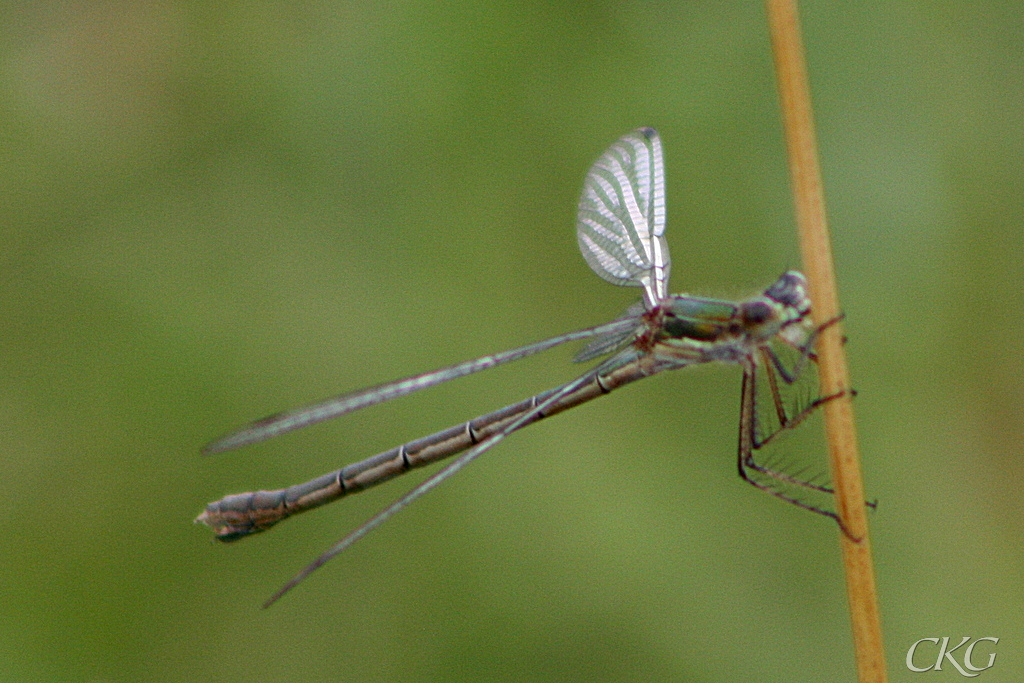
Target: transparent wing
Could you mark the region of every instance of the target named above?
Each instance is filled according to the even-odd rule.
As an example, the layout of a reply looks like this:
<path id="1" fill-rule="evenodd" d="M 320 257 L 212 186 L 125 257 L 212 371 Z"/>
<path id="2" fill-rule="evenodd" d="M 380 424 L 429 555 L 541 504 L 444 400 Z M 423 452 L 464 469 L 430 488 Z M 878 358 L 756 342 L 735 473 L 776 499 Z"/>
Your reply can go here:
<path id="1" fill-rule="evenodd" d="M 588 338 L 632 334 L 638 325 L 636 319 L 625 318 L 601 325 L 565 334 L 508 351 L 483 357 L 437 370 L 334 397 L 312 405 L 272 415 L 254 422 L 206 445 L 202 450 L 206 453 L 218 453 L 265 440 L 313 424 L 337 417 L 448 381 L 526 357 L 568 342 Z"/>
<path id="2" fill-rule="evenodd" d="M 642 327 L 643 323 L 640 319 L 644 312 L 644 302 L 637 301 L 626 310 L 618 319 L 623 320 L 636 320 L 636 327 L 632 329 L 627 328 L 608 332 L 598 336 L 586 345 L 575 355 L 573 362 L 578 363 L 586 362 L 619 349 L 634 339 L 637 333 L 637 329 Z"/>
<path id="3" fill-rule="evenodd" d="M 670 266 L 668 247 L 664 237 L 665 215 L 664 173 L 660 140 L 654 129 L 642 128 L 623 136 L 606 151 L 591 168 L 586 178 L 578 209 L 577 233 L 580 249 L 586 261 L 599 276 L 616 285 L 644 287 L 644 303 L 649 310 L 667 297 L 667 282 Z"/>

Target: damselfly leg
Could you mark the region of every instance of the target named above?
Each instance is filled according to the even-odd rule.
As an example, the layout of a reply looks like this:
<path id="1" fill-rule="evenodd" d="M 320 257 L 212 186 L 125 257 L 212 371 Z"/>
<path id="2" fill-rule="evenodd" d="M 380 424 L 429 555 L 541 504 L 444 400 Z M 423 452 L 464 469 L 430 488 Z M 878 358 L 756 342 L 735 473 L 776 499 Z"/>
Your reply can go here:
<path id="1" fill-rule="evenodd" d="M 821 482 L 821 475 L 806 477 L 807 467 L 794 473 L 762 457 L 760 461 L 755 456 L 783 434 L 796 428 L 827 402 L 840 398 L 852 392 L 845 389 L 826 396 L 798 396 L 791 407 L 787 405 L 783 387 L 800 384 L 811 386 L 814 378 L 806 375 L 807 366 L 816 366 L 817 360 L 812 348 L 821 331 L 841 320 L 840 316 L 827 321 L 814 329 L 803 344 L 795 345 L 783 339 L 797 354 L 789 368 L 772 345 L 765 345 L 758 349 L 758 355 L 743 363 L 743 381 L 741 393 L 740 430 L 737 462 L 740 477 L 757 488 L 800 508 L 826 516 L 841 522 L 833 510 L 811 502 L 792 492 L 802 489 L 830 495 L 835 494 L 833 488 Z M 760 417 L 759 402 L 760 383 L 757 376 L 759 367 L 766 381 L 775 419 L 771 429 L 762 431 L 764 422 Z M 763 475 L 767 479 L 757 477 L 753 473 Z"/>

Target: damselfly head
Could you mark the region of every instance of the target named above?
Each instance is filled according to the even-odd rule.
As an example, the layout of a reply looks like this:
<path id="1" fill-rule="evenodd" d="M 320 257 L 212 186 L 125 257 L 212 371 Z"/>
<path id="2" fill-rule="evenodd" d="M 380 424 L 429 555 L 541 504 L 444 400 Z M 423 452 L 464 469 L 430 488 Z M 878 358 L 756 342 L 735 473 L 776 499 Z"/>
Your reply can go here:
<path id="1" fill-rule="evenodd" d="M 787 271 L 774 283 L 763 292 L 765 296 L 785 306 L 795 310 L 801 318 L 808 315 L 811 309 L 811 303 L 807 293 L 807 282 L 805 277 L 802 273 L 795 271 Z"/>
<path id="2" fill-rule="evenodd" d="M 810 316 L 811 310 L 811 302 L 807 292 L 807 283 L 806 278 L 802 273 L 795 271 L 786 271 L 775 283 L 765 290 L 764 295 L 784 307 L 781 312 L 782 326 L 779 335 L 793 346 L 800 346 L 807 342 L 813 324 Z"/>
<path id="3" fill-rule="evenodd" d="M 810 323 L 810 301 L 806 292 L 806 279 L 800 272 L 788 271 L 764 291 L 763 295 L 748 300 L 739 304 L 739 314 L 743 332 L 749 339 L 759 342 L 765 341 L 777 335 L 781 335 L 788 341 L 795 344 L 801 343 L 808 333 L 806 328 Z"/>

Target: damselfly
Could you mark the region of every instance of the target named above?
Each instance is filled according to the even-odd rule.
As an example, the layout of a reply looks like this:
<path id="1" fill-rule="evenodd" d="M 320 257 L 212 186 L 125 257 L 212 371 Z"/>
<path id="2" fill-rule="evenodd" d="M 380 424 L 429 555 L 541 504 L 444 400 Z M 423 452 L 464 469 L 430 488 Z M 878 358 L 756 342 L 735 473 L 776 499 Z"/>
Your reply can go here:
<path id="1" fill-rule="evenodd" d="M 792 504 L 838 519 L 833 511 L 807 503 L 790 492 L 794 486 L 831 494 L 828 486 L 802 480 L 757 461 L 754 454 L 784 430 L 797 425 L 829 396 L 807 402 L 802 409 L 788 410 L 781 395 L 779 377 L 785 385 L 794 382 L 813 355 L 811 349 L 820 327 L 814 329 L 804 275 L 789 270 L 759 295 L 739 302 L 668 294 L 669 252 L 665 237 L 665 195 L 661 142 L 655 130 L 645 127 L 623 136 L 598 159 L 587 175 L 578 209 L 577 234 L 580 250 L 593 271 L 612 284 L 642 288 L 642 299 L 617 320 L 471 361 L 332 398 L 310 406 L 264 418 L 207 445 L 206 453 L 221 452 L 265 439 L 583 338 L 591 340 L 575 358 L 579 363 L 612 353 L 610 357 L 566 384 L 475 419 L 397 447 L 318 478 L 284 489 L 231 495 L 209 504 L 196 520 L 211 526 L 220 540 L 231 541 L 263 531 L 286 518 L 382 482 L 415 468 L 462 452 L 460 456 L 345 537 L 296 576 L 265 604 L 270 604 L 328 560 L 520 428 L 661 371 L 714 361 L 740 364 L 743 371 L 737 469 L 744 480 Z M 766 377 L 778 427 L 772 433 L 760 434 L 757 395 L 759 373 Z M 789 368 L 774 348 L 780 344 L 796 351 Z"/>

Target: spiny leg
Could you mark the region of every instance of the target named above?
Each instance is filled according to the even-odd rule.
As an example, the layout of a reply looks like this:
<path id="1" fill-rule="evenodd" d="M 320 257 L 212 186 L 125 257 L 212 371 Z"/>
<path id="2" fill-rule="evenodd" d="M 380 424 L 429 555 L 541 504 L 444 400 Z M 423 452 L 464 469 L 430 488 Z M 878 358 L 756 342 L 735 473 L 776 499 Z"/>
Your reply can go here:
<path id="1" fill-rule="evenodd" d="M 828 327 L 841 321 L 845 315 L 839 314 L 814 329 L 802 346 L 790 343 L 800 354 L 792 369 L 787 369 L 772 347 L 766 344 L 758 349 L 761 357 L 779 427 L 762 439 L 758 435 L 756 390 L 752 390 L 754 404 L 752 408 L 753 422 L 753 432 L 751 440 L 751 450 L 758 450 L 767 445 L 782 432 L 796 427 L 819 407 L 830 400 L 846 395 L 847 390 L 841 390 L 828 396 L 820 396 L 809 402 L 794 415 L 790 415 L 781 394 L 778 381 L 779 376 L 787 384 L 792 384 L 798 380 L 806 367 L 807 360 L 817 363 L 817 358 L 812 349 L 820 333 Z M 758 466 L 751 458 L 750 464 L 752 468 L 779 479 L 825 492 L 832 493 L 832 489 L 820 487 L 779 472 L 771 472 Z M 754 383 L 754 377 L 751 378 L 752 387 Z"/>
<path id="2" fill-rule="evenodd" d="M 783 335 L 779 338 L 799 352 L 799 356 L 791 370 L 787 370 L 781 360 L 769 346 L 761 347 L 765 352 L 779 374 L 787 384 L 791 384 L 800 378 L 808 360 L 817 363 L 817 355 L 812 351 L 817 339 L 824 330 L 844 319 L 845 314 L 839 314 L 813 329 L 803 344 L 796 344 L 788 340 Z"/>
<path id="3" fill-rule="evenodd" d="M 739 474 L 743 480 L 757 488 L 800 508 L 832 518 L 841 524 L 837 514 L 833 511 L 816 506 L 793 496 L 752 476 L 750 470 L 758 472 L 779 481 L 800 486 L 829 494 L 834 493 L 831 488 L 800 480 L 779 471 L 762 466 L 756 462 L 753 455 L 755 451 L 767 444 L 781 429 L 764 440 L 757 440 L 756 383 L 756 363 L 752 357 L 742 363 L 743 371 L 743 380 L 742 384 L 738 456 L 737 461 Z M 827 397 L 818 401 L 817 405 L 811 405 L 786 423 L 791 427 L 803 420 L 812 411 L 824 401 L 836 397 Z"/>
<path id="4" fill-rule="evenodd" d="M 792 429 L 798 426 L 817 409 L 826 403 L 852 392 L 844 389 L 829 395 L 815 398 L 794 414 L 790 415 L 784 403 L 773 367 L 774 363 L 769 363 L 769 359 L 775 358 L 775 354 L 769 347 L 765 346 L 760 349 L 764 360 L 763 364 L 779 425 L 779 428 L 769 434 L 762 439 L 758 437 L 756 427 L 757 423 L 756 390 L 754 401 L 755 430 L 752 439 L 753 450 L 757 450 L 771 443 L 781 432 Z"/>
<path id="5" fill-rule="evenodd" d="M 738 459 L 738 468 L 741 478 L 757 488 L 798 507 L 834 519 L 844 534 L 856 542 L 860 539 L 851 535 L 836 512 L 803 501 L 751 476 L 749 470 L 755 471 L 780 481 L 834 495 L 834 490 L 759 464 L 754 458 L 754 452 L 765 446 L 783 430 L 795 427 L 816 409 L 825 403 L 848 393 L 846 389 L 825 397 L 819 397 L 793 417 L 780 418 L 781 428 L 762 441 L 757 436 L 756 381 L 756 361 L 751 357 L 741 363 L 744 372 L 741 393 L 741 405 Z M 771 368 L 765 364 L 773 394 L 773 400 L 777 407 L 783 404 L 777 393 L 778 387 L 771 374 Z M 868 507 L 875 509 L 878 501 L 865 501 Z"/>

